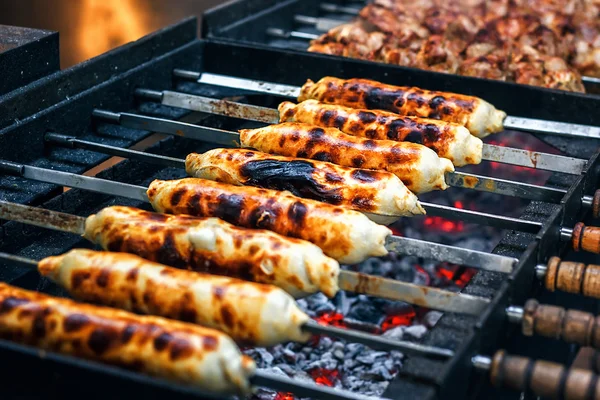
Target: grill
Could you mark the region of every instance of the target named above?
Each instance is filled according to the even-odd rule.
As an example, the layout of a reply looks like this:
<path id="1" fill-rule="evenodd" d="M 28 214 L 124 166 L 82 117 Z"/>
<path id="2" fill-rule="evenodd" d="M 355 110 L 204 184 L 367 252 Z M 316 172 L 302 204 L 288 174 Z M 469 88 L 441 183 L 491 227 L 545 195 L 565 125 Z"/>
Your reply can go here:
<path id="1" fill-rule="evenodd" d="M 258 44 L 281 49 L 292 49 L 298 51 L 306 51 L 310 41 L 316 39 L 333 28 L 353 20 L 368 2 L 354 1 L 293 1 L 277 2 L 265 0 L 263 1 L 235 1 L 213 9 L 204 14 L 202 28 L 204 37 L 219 38 L 244 43 Z M 600 89 L 600 78 L 583 75 L 582 80 L 587 93 L 597 94 Z"/>
<path id="2" fill-rule="evenodd" d="M 333 75 L 343 78 L 366 75 L 371 79 L 481 95 L 513 115 L 600 126 L 592 97 L 505 84 L 389 67 L 375 69 L 366 63 L 195 38 L 196 20 L 187 20 L 68 70 L 47 76 L 4 96 L 0 102 L 3 129 L 0 133 L 1 200 L 85 217 L 109 205 L 120 204 L 149 209 L 140 190 L 153 180 L 185 177 L 181 159 L 191 152 L 202 152 L 221 144 L 232 144 L 235 129 L 256 126 L 258 118 L 250 121 L 248 108 L 231 108 L 232 103 L 216 103 L 193 98 L 195 107 L 202 107 L 201 113 L 167 105 L 166 98 L 177 98 L 177 93 L 248 103 L 271 109 L 280 101 L 268 84 L 255 85 L 257 80 L 293 86 L 301 85 L 305 79 Z M 491 388 L 488 369 L 495 383 L 511 385 L 513 372 L 521 371 L 535 390 L 541 372 L 557 373 L 551 366 L 510 358 L 487 358 L 503 347 L 510 352 L 568 363 L 570 346 L 539 338 L 545 335 L 556 336 L 556 324 L 542 324 L 552 318 L 564 319 L 569 332 L 562 335 L 575 344 L 595 344 L 593 333 L 579 327 L 591 317 L 571 314 L 565 319 L 562 311 L 530 303 L 523 309 L 526 300 L 539 296 L 540 301 L 594 312 L 595 302 L 577 294 L 598 295 L 594 281 L 547 280 L 558 269 L 563 277 L 581 269 L 581 264 L 561 263 L 553 256 L 576 259 L 569 251 L 573 246 L 594 249 L 595 242 L 587 240 L 596 233 L 588 229 L 582 242 L 570 240 L 581 233 L 578 223 L 591 213 L 598 215 L 598 157 L 592 128 L 580 128 L 580 137 L 535 134 L 567 156 L 587 159 L 580 174 L 552 173 L 542 188 L 530 188 L 525 197 L 548 195 L 547 187 L 558 188 L 562 198 L 551 203 L 531 201 L 517 218 L 465 212 L 454 208 L 436 207 L 437 196 L 428 204 L 429 214 L 510 229 L 490 255 L 482 252 L 452 249 L 452 256 L 442 254 L 439 245 L 411 243 L 409 239 L 388 239 L 388 245 L 402 252 L 443 261 L 461 260 L 470 267 L 485 267 L 477 272 L 459 295 L 407 285 L 393 287 L 391 297 L 446 312 L 418 343 L 376 340 L 365 321 L 356 321 L 349 339 L 403 351 L 407 356 L 380 398 L 467 398 L 479 394 L 490 398 L 504 394 Z M 7 397 L 44 394 L 89 395 L 91 386 L 102 376 L 103 384 L 93 386 L 94 396 L 142 396 L 211 397 L 208 393 L 111 367 L 45 352 L 0 340 L 1 370 L 12 378 L 5 382 Z M 37 260 L 78 247 L 92 247 L 78 236 L 15 222 L 2 222 L 0 251 L 23 257 L 3 262 L 0 281 L 56 295 L 67 295 L 61 288 L 40 277 L 22 258 Z M 261 372 L 254 377 L 255 384 L 302 397 L 341 398 L 364 398 L 357 394 Z M 36 219 L 38 226 L 61 225 L 64 230 L 75 230 L 72 225 L 33 218 L 36 214 L 27 208 L 20 216 L 12 207 L 12 219 Z M 542 393 L 555 394 L 569 387 L 572 375 L 563 374 L 563 381 L 547 380 Z M 373 293 L 375 285 L 344 283 L 361 293 Z M 312 323 L 306 329 L 334 336 L 343 334 Z M 519 324 L 540 335 L 529 341 L 519 333 Z M 104 163 L 113 155 L 129 158 L 108 168 Z M 222 75 L 246 79 L 246 83 L 225 84 Z M 553 354 L 541 353 L 550 342 L 556 350 Z M 205 79 L 220 79 L 219 84 L 205 84 Z M 80 178 L 85 173 L 103 181 Z M 580 384 L 577 389 L 589 390 L 588 385 Z M 10 215 L 6 208 L 0 208 L 6 218 Z M 578 256 L 583 263 L 594 259 Z M 557 160 L 572 163 L 571 157 Z M 71 223 L 81 220 L 64 217 Z M 587 267 L 592 275 L 597 267 Z M 65 192 L 63 186 L 76 187 Z"/>

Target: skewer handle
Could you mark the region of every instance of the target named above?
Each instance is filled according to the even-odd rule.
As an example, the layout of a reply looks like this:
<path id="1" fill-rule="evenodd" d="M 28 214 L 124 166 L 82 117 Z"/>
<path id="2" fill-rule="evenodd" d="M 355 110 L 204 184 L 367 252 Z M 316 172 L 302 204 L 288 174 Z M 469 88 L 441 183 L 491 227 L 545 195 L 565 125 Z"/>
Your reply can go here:
<path id="1" fill-rule="evenodd" d="M 598 376 L 587 370 L 572 368 L 568 369 L 559 364 L 545 361 L 535 361 L 525 357 L 508 355 L 503 351 L 498 351 L 492 361 L 490 374 L 492 384 L 496 387 L 504 387 L 522 392 L 530 391 L 539 396 L 545 398 L 573 400 L 600 399 L 600 383 Z"/>
<path id="2" fill-rule="evenodd" d="M 594 194 L 591 206 L 592 214 L 593 218 L 599 218 L 600 216 L 600 189 L 599 189 L 594 192 Z"/>
<path id="3" fill-rule="evenodd" d="M 524 309 L 522 325 L 522 333 L 527 336 L 538 335 L 561 340 L 583 346 L 592 346 L 596 348 L 600 348 L 600 317 L 596 317 L 590 313 L 574 310 L 567 310 L 561 307 L 546 305 L 541 305 L 533 299 L 526 302 Z"/>
<path id="4" fill-rule="evenodd" d="M 600 265 L 586 264 L 582 263 L 561 261 L 559 257 L 551 257 L 547 265 L 547 271 L 545 275 L 545 285 L 548 290 L 553 291 L 558 290 L 600 299 Z"/>
<path id="5" fill-rule="evenodd" d="M 578 222 L 573 229 L 572 239 L 572 246 L 575 251 L 579 251 L 581 250 L 597 254 L 600 254 L 600 228 L 598 227 L 585 226 L 582 222 Z"/>

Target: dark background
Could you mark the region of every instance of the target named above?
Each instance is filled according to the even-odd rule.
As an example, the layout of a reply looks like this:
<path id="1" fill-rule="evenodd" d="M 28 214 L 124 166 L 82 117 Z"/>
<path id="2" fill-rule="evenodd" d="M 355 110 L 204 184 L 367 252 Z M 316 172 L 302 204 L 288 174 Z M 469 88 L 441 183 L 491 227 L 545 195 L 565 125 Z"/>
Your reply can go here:
<path id="1" fill-rule="evenodd" d="M 105 52 L 110 49 L 133 40 L 188 16 L 199 16 L 206 10 L 214 6 L 226 2 L 222 0 L 12 0 L 10 1 L 0 1 L 0 24 L 19 26 L 58 31 L 60 35 L 61 65 L 63 69 Z"/>

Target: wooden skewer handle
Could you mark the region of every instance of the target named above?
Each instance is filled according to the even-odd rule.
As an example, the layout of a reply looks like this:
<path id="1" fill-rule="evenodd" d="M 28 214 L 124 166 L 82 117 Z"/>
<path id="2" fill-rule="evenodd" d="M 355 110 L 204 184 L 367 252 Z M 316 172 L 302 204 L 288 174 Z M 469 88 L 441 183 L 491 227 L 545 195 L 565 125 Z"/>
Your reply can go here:
<path id="1" fill-rule="evenodd" d="M 533 299 L 526 302 L 524 309 L 522 324 L 522 331 L 524 335 L 529 336 L 538 335 L 557 339 L 583 346 L 592 346 L 596 348 L 600 348 L 600 317 L 596 317 L 590 313 L 574 310 L 565 310 L 564 308 L 550 305 L 541 305 Z"/>
<path id="2" fill-rule="evenodd" d="M 585 226 L 582 222 L 577 223 L 573 229 L 573 232 L 571 240 L 572 242 L 572 246 L 575 251 L 581 251 L 581 250 L 597 254 L 600 254 L 600 228 L 591 226 Z"/>
<path id="3" fill-rule="evenodd" d="M 599 189 L 594 192 L 593 200 L 592 201 L 592 205 L 591 210 L 592 208 L 592 214 L 593 218 L 597 218 L 600 217 L 600 189 Z"/>
<path id="4" fill-rule="evenodd" d="M 587 264 L 561 261 L 559 257 L 551 257 L 547 265 L 547 271 L 544 279 L 546 288 L 551 291 L 558 290 L 600 299 L 600 265 Z"/>
<path id="5" fill-rule="evenodd" d="M 535 361 L 525 357 L 508 355 L 503 351 L 498 351 L 492 361 L 490 373 L 492 384 L 496 387 L 503 387 L 522 392 L 529 390 L 538 396 L 545 398 L 575 400 L 600 399 L 600 383 L 598 376 L 587 370 L 573 368 L 568 369 L 559 364 L 545 361 Z"/>

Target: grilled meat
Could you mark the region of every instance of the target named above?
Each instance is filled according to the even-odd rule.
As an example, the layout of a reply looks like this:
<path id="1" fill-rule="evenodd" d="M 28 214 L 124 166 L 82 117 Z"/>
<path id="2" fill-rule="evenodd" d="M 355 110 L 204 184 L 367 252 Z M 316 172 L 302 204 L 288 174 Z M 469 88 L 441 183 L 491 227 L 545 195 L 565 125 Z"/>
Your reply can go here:
<path id="1" fill-rule="evenodd" d="M 375 223 L 359 212 L 308 199 L 299 198 L 290 193 L 252 187 L 242 187 L 196 178 L 188 178 L 180 180 L 166 181 L 156 180 L 151 183 L 147 192 L 150 201 L 155 209 L 161 212 L 220 218 L 235 225 L 250 228 L 267 229 L 285 236 L 307 240 L 319 246 L 325 254 L 343 263 L 358 263 L 369 257 L 387 255 L 385 244 L 386 237 L 391 234 L 391 230 Z M 301 256 L 295 253 L 289 256 Z"/>
<path id="2" fill-rule="evenodd" d="M 396 176 L 389 172 L 365 170 L 340 166 L 330 163 L 305 159 L 277 156 L 245 149 L 215 149 L 202 154 L 189 154 L 186 159 L 186 171 L 190 176 L 237 185 L 247 185 L 278 190 L 287 190 L 297 196 L 312 199 L 369 213 L 371 219 L 378 217 L 370 213 L 400 216 L 411 216 L 425 213 L 417 198 Z"/>
<path id="3" fill-rule="evenodd" d="M 84 249 L 75 249 L 63 255 L 46 258 L 39 262 L 40 273 L 63 286 L 75 299 L 97 303 L 131 311 L 190 322 L 220 330 L 239 342 L 262 346 L 270 346 L 286 341 L 306 341 L 311 335 L 303 332 L 302 325 L 310 318 L 298 308 L 293 298 L 277 287 L 228 278 L 176 269 L 157 264 L 131 254 L 123 253 L 100 252 Z"/>
<path id="4" fill-rule="evenodd" d="M 597 0 L 483 0 L 461 1 L 424 0 L 419 2 L 400 0 L 382 0 L 372 2 L 364 7 L 356 20 L 346 24 L 344 29 L 334 29 L 312 42 L 309 50 L 384 62 L 434 71 L 503 80 L 571 91 L 581 91 L 583 87 L 580 74 L 600 76 L 600 7 Z M 489 46 L 485 54 L 473 55 L 471 49 L 483 46 Z M 519 58 L 519 67 L 511 66 L 512 55 Z M 558 72 L 555 57 L 565 62 Z M 532 59 L 519 57 L 523 54 L 540 57 Z M 513 73 L 515 69 L 527 70 L 527 73 Z M 376 37 L 376 46 L 368 45 L 373 42 Z M 551 58 L 540 63 L 540 59 Z M 535 78 L 522 78 L 535 75 Z M 551 67 L 544 66 L 551 62 Z"/>
<path id="5" fill-rule="evenodd" d="M 302 87 L 298 101 L 313 99 L 326 103 L 343 105 L 354 108 L 367 109 L 379 109 L 393 112 L 403 115 L 426 117 L 460 124 L 464 126 L 474 135 L 481 138 L 493 133 L 501 131 L 503 122 L 506 115 L 503 111 L 497 110 L 489 103 L 479 98 L 447 92 L 432 91 L 411 87 L 401 87 L 364 79 L 352 79 L 344 80 L 332 77 L 325 77 L 315 83 L 309 79 Z"/>
<path id="6" fill-rule="evenodd" d="M 394 173 L 413 192 L 420 193 L 447 188 L 444 173 L 454 170 L 452 163 L 448 160 L 437 156 L 434 151 L 421 145 L 412 143 L 365 139 L 347 135 L 334 128 L 322 128 L 307 124 L 292 122 L 288 122 L 262 128 L 240 131 L 241 146 L 254 148 L 264 152 L 294 157 L 309 158 L 331 162 L 344 166 L 376 170 L 384 170 Z"/>
<path id="7" fill-rule="evenodd" d="M 14 287 L 0 282 L 0 337 L 6 339 L 47 350 L 128 368 L 185 384 L 216 392 L 226 393 L 237 392 L 247 393 L 251 390 L 248 378 L 254 373 L 255 365 L 251 359 L 242 355 L 235 343 L 223 333 L 199 326 L 157 317 L 143 316 L 109 308 L 82 304 Z"/>
<path id="8" fill-rule="evenodd" d="M 467 129 L 462 125 L 426 118 L 402 116 L 394 113 L 377 110 L 362 110 L 336 105 L 321 103 L 315 100 L 306 100 L 298 104 L 284 102 L 279 105 L 280 122 L 300 122 L 325 127 L 334 127 L 349 135 L 371 139 L 415 142 L 432 149 L 441 157 L 449 159 L 456 166 L 481 163 L 483 141 L 471 135 Z"/>
<path id="9" fill-rule="evenodd" d="M 267 230 L 254 230 L 239 228 L 216 218 L 200 218 L 183 215 L 167 215 L 149 212 L 129 207 L 107 207 L 86 220 L 85 237 L 107 250 L 132 253 L 149 260 L 179 268 L 230 276 L 252 281 L 276 285 L 296 297 L 304 296 L 320 291 L 331 297 L 338 291 L 337 280 L 340 265 L 334 260 L 325 256 L 320 248 L 306 241 L 283 237 Z"/>

